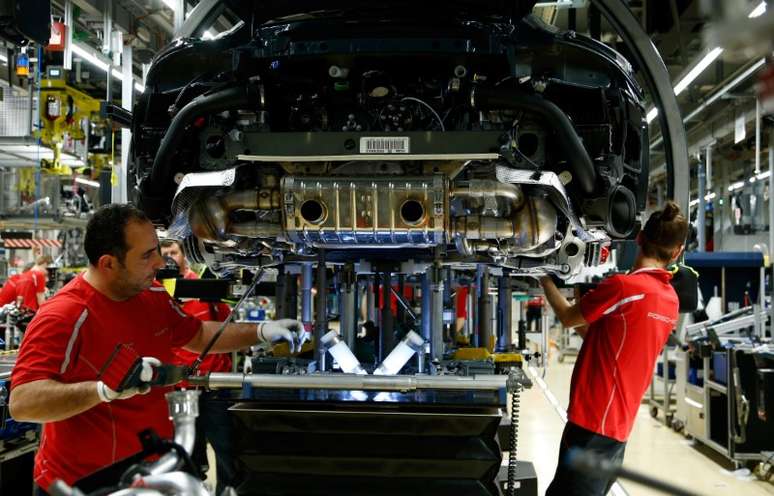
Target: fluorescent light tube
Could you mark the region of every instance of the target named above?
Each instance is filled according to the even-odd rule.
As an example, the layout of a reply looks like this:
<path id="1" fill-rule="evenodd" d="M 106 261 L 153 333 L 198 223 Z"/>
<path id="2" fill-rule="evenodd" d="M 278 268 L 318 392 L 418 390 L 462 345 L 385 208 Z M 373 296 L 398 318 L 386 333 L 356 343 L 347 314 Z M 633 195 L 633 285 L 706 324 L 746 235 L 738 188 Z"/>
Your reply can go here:
<path id="1" fill-rule="evenodd" d="M 723 52 L 723 48 L 717 47 L 709 52 L 690 70 L 688 74 L 675 85 L 674 90 L 675 95 L 679 95 L 684 90 L 713 62 L 717 59 L 719 55 Z"/>
<path id="2" fill-rule="evenodd" d="M 756 7 L 748 16 L 748 18 L 755 18 L 760 16 L 764 13 L 765 13 L 767 7 L 765 1 L 761 1 Z"/>
<path id="3" fill-rule="evenodd" d="M 73 44 L 72 49 L 73 54 L 78 56 L 91 64 L 95 66 L 104 72 L 107 72 L 108 65 L 100 59 L 94 54 L 79 46 L 80 45 Z"/>
<path id="4" fill-rule="evenodd" d="M 96 181 L 90 180 L 84 178 L 78 177 L 76 177 L 75 180 L 76 183 L 82 184 L 98 188 L 100 187 L 100 183 Z"/>

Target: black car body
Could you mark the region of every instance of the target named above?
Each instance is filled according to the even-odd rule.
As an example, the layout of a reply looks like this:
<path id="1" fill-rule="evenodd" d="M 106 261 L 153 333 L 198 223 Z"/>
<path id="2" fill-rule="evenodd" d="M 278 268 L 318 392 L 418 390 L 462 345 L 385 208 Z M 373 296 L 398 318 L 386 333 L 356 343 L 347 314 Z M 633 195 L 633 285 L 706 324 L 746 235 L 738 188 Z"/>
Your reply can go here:
<path id="1" fill-rule="evenodd" d="M 189 254 L 221 272 L 237 266 L 255 266 L 307 257 L 325 248 L 328 260 L 352 261 L 373 258 L 432 260 L 448 263 L 500 265 L 518 274 L 552 273 L 566 277 L 604 261 L 611 239 L 633 238 L 645 206 L 649 167 L 643 95 L 628 61 L 606 45 L 573 32 L 562 32 L 529 15 L 534 2 L 383 2 L 373 5 L 345 1 L 261 2 L 224 2 L 242 22 L 215 39 L 181 38 L 157 55 L 147 76 L 146 89 L 134 108 L 131 176 L 135 199 L 150 216 L 186 242 Z"/>

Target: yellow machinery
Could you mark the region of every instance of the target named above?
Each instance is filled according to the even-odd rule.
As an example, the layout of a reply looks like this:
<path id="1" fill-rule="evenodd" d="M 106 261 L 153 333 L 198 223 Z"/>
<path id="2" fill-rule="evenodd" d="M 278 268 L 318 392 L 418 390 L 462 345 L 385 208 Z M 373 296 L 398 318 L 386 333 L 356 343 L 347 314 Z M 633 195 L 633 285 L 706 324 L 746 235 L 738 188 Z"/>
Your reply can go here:
<path id="1" fill-rule="evenodd" d="M 67 136 L 76 141 L 86 140 L 87 136 L 84 130 L 84 118 L 91 123 L 107 124 L 100 114 L 100 101 L 78 90 L 67 85 L 63 79 L 46 78 L 41 80 L 40 129 L 37 133 L 43 145 L 50 147 L 54 153 L 54 160 L 41 164 L 43 168 L 53 173 L 68 175 L 72 173 L 71 169 L 61 162 L 61 154 L 63 145 Z M 109 162 L 109 155 L 105 153 L 89 154 L 89 164 L 94 172 L 98 171 Z"/>
<path id="2" fill-rule="evenodd" d="M 486 348 L 467 348 L 463 347 L 456 350 L 453 355 L 453 360 L 472 361 L 489 361 L 495 364 L 495 369 L 498 373 L 502 373 L 512 367 L 521 368 L 524 360 L 523 354 L 516 352 L 504 352 L 492 353 Z"/>

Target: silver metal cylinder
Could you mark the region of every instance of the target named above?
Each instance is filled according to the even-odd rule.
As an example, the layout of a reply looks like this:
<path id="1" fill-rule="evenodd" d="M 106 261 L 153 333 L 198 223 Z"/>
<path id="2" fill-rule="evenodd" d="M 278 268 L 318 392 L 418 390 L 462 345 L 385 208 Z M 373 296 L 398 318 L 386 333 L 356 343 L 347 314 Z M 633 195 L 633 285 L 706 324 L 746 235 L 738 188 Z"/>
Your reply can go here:
<path id="1" fill-rule="evenodd" d="M 200 391 L 194 390 L 168 392 L 165 396 L 167 400 L 170 418 L 174 425 L 174 441 L 185 449 L 188 454 L 193 454 L 196 432 L 195 421 L 199 414 L 198 402 Z M 148 472 L 153 475 L 164 474 L 175 469 L 180 459 L 176 452 L 172 451 L 163 456 L 149 468 Z"/>
<path id="2" fill-rule="evenodd" d="M 341 323 L 341 333 L 345 342 L 350 349 L 354 349 L 355 341 L 355 325 L 357 321 L 355 299 L 356 301 L 357 285 L 354 281 L 348 280 L 343 284 L 342 299 L 342 313 L 340 321 Z"/>
<path id="3" fill-rule="evenodd" d="M 443 330 L 443 290 L 444 284 L 438 267 L 433 267 L 430 271 L 432 278 L 430 286 L 431 292 L 431 351 L 431 355 L 432 359 L 439 360 L 443 358 L 444 351 Z"/>
<path id="4" fill-rule="evenodd" d="M 466 377 L 458 376 L 368 376 L 345 374 L 305 375 L 292 376 L 288 375 L 266 374 L 213 373 L 206 376 L 192 376 L 187 379 L 192 385 L 205 386 L 213 389 L 232 388 L 239 388 L 249 383 L 253 388 L 274 389 L 311 389 L 397 391 L 411 391 L 427 389 L 444 390 L 495 390 L 505 387 L 507 378 L 503 375 L 483 375 Z"/>
<path id="5" fill-rule="evenodd" d="M 302 300 L 301 304 L 302 312 L 302 322 L 309 325 L 312 321 L 312 298 L 313 276 L 313 266 L 309 263 L 302 264 Z"/>

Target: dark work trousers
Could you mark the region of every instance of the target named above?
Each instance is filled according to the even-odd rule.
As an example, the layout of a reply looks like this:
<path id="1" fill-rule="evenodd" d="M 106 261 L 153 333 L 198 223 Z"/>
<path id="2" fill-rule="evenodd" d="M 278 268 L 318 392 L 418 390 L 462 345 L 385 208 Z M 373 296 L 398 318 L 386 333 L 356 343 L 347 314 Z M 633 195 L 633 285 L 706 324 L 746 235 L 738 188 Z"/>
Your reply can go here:
<path id="1" fill-rule="evenodd" d="M 196 421 L 196 441 L 193 456 L 193 461 L 202 467 L 207 467 L 206 441 L 212 445 L 215 455 L 216 461 L 217 481 L 216 494 L 221 494 L 226 486 L 237 487 L 235 462 L 232 455 L 231 424 L 227 410 L 229 406 L 228 402 L 220 398 L 218 391 L 202 391 L 199 403 L 199 416 Z"/>
<path id="2" fill-rule="evenodd" d="M 555 476 L 546 492 L 546 496 L 605 496 L 615 481 L 615 478 L 601 477 L 597 473 L 586 471 L 575 471 L 568 466 L 567 459 L 568 452 L 572 449 L 590 452 L 598 457 L 620 465 L 623 460 L 626 443 L 586 430 L 568 421 L 565 427 L 561 440 L 558 465 Z"/>

